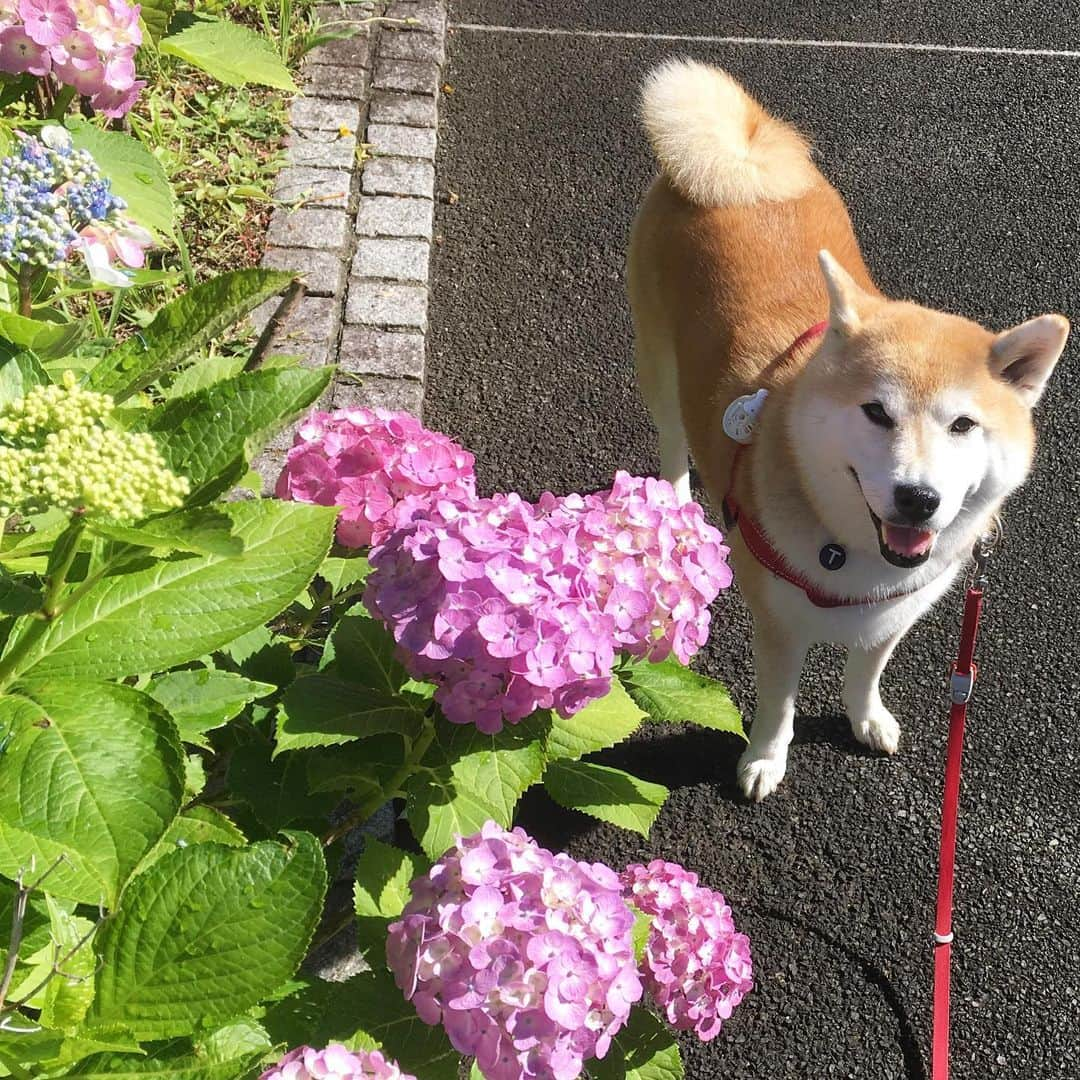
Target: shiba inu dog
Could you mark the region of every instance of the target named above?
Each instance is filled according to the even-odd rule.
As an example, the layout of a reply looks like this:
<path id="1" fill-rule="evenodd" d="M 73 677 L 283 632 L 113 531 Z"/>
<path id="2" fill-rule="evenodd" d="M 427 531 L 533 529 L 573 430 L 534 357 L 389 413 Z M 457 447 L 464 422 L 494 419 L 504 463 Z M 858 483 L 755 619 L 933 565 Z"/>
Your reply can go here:
<path id="1" fill-rule="evenodd" d="M 855 738 L 878 751 L 896 752 L 901 730 L 879 696 L 879 675 L 902 635 L 946 590 L 1002 502 L 1026 478 L 1034 453 L 1031 412 L 1063 350 L 1070 326 L 1062 315 L 1045 314 L 998 334 L 961 317 L 884 297 L 867 274 L 845 205 L 811 160 L 807 143 L 793 127 L 770 115 L 725 72 L 695 62 L 678 60 L 650 73 L 643 90 L 643 120 L 661 168 L 636 218 L 628 258 L 628 287 L 635 325 L 635 357 L 640 387 L 659 432 L 662 473 L 689 499 L 688 451 L 716 508 L 724 507 L 736 578 L 753 615 L 757 705 L 748 747 L 737 764 L 740 787 L 756 801 L 772 793 L 785 775 L 799 677 L 808 645 L 822 640 L 848 646 L 843 699 Z"/>

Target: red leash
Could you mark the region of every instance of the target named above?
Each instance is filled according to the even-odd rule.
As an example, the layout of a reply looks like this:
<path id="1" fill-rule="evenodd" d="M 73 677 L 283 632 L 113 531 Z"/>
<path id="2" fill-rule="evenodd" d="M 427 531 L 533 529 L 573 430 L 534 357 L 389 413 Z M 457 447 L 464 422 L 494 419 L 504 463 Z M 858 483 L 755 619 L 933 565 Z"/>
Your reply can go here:
<path id="1" fill-rule="evenodd" d="M 973 552 L 976 568 L 974 579 L 966 594 L 958 657 L 951 670 L 950 682 L 951 700 L 941 831 L 938 891 L 935 927 L 932 1065 L 932 1080 L 949 1080 L 950 967 L 953 936 L 952 921 L 956 842 L 962 748 L 967 711 L 977 673 L 973 658 L 982 609 L 987 563 L 1000 536 L 1000 525 L 995 522 L 995 532 L 980 539 Z"/>

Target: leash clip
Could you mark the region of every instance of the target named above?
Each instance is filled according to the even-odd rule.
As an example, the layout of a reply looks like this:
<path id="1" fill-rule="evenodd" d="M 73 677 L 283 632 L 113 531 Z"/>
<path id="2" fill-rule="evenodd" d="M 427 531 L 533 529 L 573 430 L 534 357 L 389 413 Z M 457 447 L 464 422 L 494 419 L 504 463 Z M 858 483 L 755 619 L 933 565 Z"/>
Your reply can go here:
<path id="1" fill-rule="evenodd" d="M 965 704 L 970 701 L 977 675 L 977 666 L 973 662 L 971 672 L 964 674 L 957 672 L 955 664 L 950 668 L 950 696 L 953 704 Z"/>
<path id="2" fill-rule="evenodd" d="M 977 540 L 971 553 L 975 564 L 972 580 L 972 587 L 983 589 L 988 582 L 987 569 L 990 560 L 1001 542 L 1003 535 L 1003 529 L 1002 522 L 999 516 L 995 515 L 987 532 L 981 535 Z"/>

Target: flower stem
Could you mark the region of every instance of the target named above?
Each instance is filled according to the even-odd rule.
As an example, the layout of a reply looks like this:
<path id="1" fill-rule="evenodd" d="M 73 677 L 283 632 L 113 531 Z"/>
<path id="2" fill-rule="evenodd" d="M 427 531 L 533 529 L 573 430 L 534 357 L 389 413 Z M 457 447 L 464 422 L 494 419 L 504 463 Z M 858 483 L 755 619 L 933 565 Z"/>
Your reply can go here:
<path id="1" fill-rule="evenodd" d="M 177 228 L 175 234 L 175 238 L 180 259 L 186 282 L 189 288 L 194 288 L 197 282 L 195 272 L 191 261 L 190 252 L 181 228 Z"/>
<path id="2" fill-rule="evenodd" d="M 75 98 L 76 91 L 74 87 L 67 86 L 60 90 L 56 98 L 50 113 L 49 118 L 55 121 L 61 121 L 66 113 L 71 102 Z"/>
<path id="3" fill-rule="evenodd" d="M 414 741 L 410 751 L 402 765 L 386 784 L 367 800 L 355 811 L 323 836 L 323 845 L 327 847 L 354 828 L 369 820 L 401 787 L 419 767 L 435 736 L 434 718 L 428 714 L 425 718 L 424 726 Z"/>
<path id="4" fill-rule="evenodd" d="M 18 275 L 19 314 L 27 318 L 31 317 L 33 312 L 32 295 L 32 280 L 35 268 L 28 264 L 23 264 L 20 268 Z"/>

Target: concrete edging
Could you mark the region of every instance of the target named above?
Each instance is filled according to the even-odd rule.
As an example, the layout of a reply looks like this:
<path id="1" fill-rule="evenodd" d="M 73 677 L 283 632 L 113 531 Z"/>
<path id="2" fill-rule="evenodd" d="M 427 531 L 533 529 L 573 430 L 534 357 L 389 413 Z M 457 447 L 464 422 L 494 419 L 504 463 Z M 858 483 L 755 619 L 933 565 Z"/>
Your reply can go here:
<path id="1" fill-rule="evenodd" d="M 299 271 L 308 291 L 273 338 L 272 351 L 299 355 L 306 366 L 337 364 L 339 369 L 322 403 L 324 407 L 383 406 L 422 414 L 430 257 L 433 235 L 438 99 L 445 59 L 446 5 L 440 0 L 364 0 L 317 9 L 324 23 L 345 21 L 363 25 L 357 36 L 318 47 L 305 60 L 303 94 L 292 103 L 286 162 L 274 186 L 278 203 L 270 222 L 262 267 Z M 253 463 L 270 489 L 282 466 L 293 435 L 285 431 Z M 278 306 L 276 298 L 257 309 L 250 320 L 260 331 Z M 358 161 L 361 143 L 368 153 Z"/>

